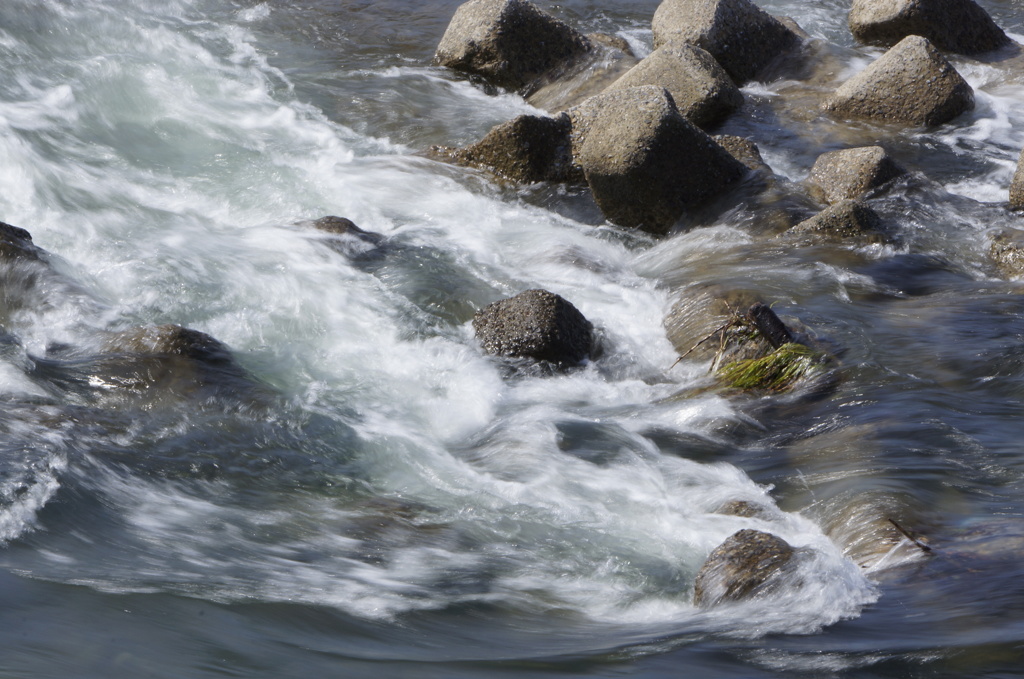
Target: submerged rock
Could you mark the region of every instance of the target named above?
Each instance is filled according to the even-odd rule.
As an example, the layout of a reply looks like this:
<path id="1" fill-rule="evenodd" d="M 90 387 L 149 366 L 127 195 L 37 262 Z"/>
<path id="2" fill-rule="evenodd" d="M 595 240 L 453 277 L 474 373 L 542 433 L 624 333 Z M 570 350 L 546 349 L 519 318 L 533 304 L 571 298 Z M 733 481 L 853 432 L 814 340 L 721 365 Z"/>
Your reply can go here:
<path id="1" fill-rule="evenodd" d="M 983 8 L 971 0 L 853 0 L 848 19 L 850 29 L 856 39 L 864 43 L 889 47 L 910 35 L 924 36 L 941 50 L 965 54 L 976 54 L 997 49 L 1010 43 L 1010 39 Z"/>
<path id="2" fill-rule="evenodd" d="M 851 200 L 844 200 L 830 206 L 816 215 L 798 224 L 783 235 L 790 236 L 804 236 L 815 240 L 834 241 L 854 240 L 865 243 L 875 243 L 886 242 L 890 240 L 884 230 L 883 220 L 873 209 L 861 201 Z"/>
<path id="3" fill-rule="evenodd" d="M 607 91 L 617 90 L 646 85 L 656 85 L 668 90 L 680 113 L 688 120 L 699 127 L 708 128 L 720 123 L 743 104 L 742 94 L 719 63 L 706 51 L 698 47 L 683 43 L 674 43 L 661 46 L 611 85 Z"/>
<path id="4" fill-rule="evenodd" d="M 893 160 L 881 146 L 871 146 L 831 151 L 819 156 L 812 167 L 808 180 L 813 192 L 829 203 L 835 203 L 843 200 L 857 198 L 874 188 L 878 187 L 907 172 Z"/>
<path id="5" fill-rule="evenodd" d="M 926 38 L 910 35 L 858 74 L 839 87 L 835 94 L 823 103 L 823 108 L 841 116 L 906 123 L 916 125 L 937 125 L 947 122 L 974 107 L 974 96 L 972 88 Z"/>
<path id="6" fill-rule="evenodd" d="M 695 45 L 707 51 L 717 60 L 736 83 L 741 85 L 753 79 L 775 59 L 799 46 L 801 39 L 793 30 L 748 0 L 664 0 L 655 12 L 652 23 L 656 48 L 671 42 L 679 41 Z"/>
<path id="7" fill-rule="evenodd" d="M 595 48 L 565 67 L 557 69 L 537 80 L 526 98 L 529 104 L 552 113 L 558 113 L 602 92 L 633 68 L 639 61 L 628 48 L 628 44 L 623 48 L 617 45 L 607 35 L 608 40 L 597 40 L 592 38 L 596 44 Z"/>
<path id="8" fill-rule="evenodd" d="M 594 340 L 592 324 L 567 300 L 546 290 L 531 289 L 510 298 L 495 302 L 477 312 L 473 319 L 473 326 L 476 336 L 487 353 L 504 357 L 529 358 L 561 365 L 575 365 L 585 360 L 590 355 Z"/>
<path id="9" fill-rule="evenodd" d="M 575 176 L 582 180 L 581 174 L 573 170 L 570 136 L 571 127 L 568 115 L 563 114 L 553 118 L 543 116 L 523 115 L 493 128 L 481 141 L 450 153 L 452 159 L 461 164 L 486 168 L 503 178 L 517 183 L 532 183 L 544 181 L 566 182 Z"/>
<path id="10" fill-rule="evenodd" d="M 664 233 L 689 209 L 695 208 L 721 193 L 745 175 L 746 169 L 702 131 L 680 115 L 669 93 L 660 87 L 644 86 L 612 93 L 621 96 L 605 98 L 587 128 L 577 158 L 596 202 L 608 220 L 619 225 L 635 227 L 655 233 Z"/>
<path id="11" fill-rule="evenodd" d="M 1024 210 L 1024 151 L 1022 151 L 1009 189 L 1009 207 L 1013 210 Z"/>
<path id="12" fill-rule="evenodd" d="M 742 600 L 760 595 L 770 590 L 778 577 L 794 559 L 795 551 L 787 542 L 772 534 L 751 529 L 744 529 L 732 535 L 709 555 L 696 577 L 694 585 L 694 604 L 700 607 L 710 607 L 722 602 Z"/>
<path id="13" fill-rule="evenodd" d="M 157 355 L 176 356 L 210 364 L 228 364 L 234 361 L 230 351 L 225 345 L 208 334 L 173 324 L 146 326 L 117 333 L 108 338 L 103 345 L 104 352 L 114 354 Z"/>
<path id="14" fill-rule="evenodd" d="M 513 90 L 527 89 L 542 76 L 567 64 L 592 49 L 592 42 L 574 29 L 525 0 L 470 0 L 458 8 L 433 57 L 436 64 L 483 77 L 493 84 Z"/>
<path id="15" fill-rule="evenodd" d="M 746 291 L 726 289 L 716 285 L 698 284 L 680 290 L 678 298 L 672 306 L 664 321 L 667 335 L 677 352 L 693 360 L 707 360 L 716 359 L 720 362 L 763 356 L 773 349 L 768 341 L 735 321 L 740 313 L 759 301 L 755 295 Z"/>

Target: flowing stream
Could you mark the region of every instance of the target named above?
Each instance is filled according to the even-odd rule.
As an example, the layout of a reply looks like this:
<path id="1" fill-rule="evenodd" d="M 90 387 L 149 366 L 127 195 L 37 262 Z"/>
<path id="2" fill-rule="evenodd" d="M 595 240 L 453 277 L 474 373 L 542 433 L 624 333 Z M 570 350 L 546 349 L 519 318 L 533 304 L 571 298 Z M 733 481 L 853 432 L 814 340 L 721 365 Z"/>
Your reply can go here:
<path id="1" fill-rule="evenodd" d="M 1024 138 L 1024 61 L 951 59 L 976 91 L 976 109 L 937 129 L 839 123 L 818 113 L 816 101 L 832 84 L 780 79 L 745 86 L 746 106 L 715 132 L 751 137 L 780 178 L 798 186 L 820 152 L 882 143 L 912 174 L 871 202 L 899 235 L 894 244 L 796 247 L 774 237 L 760 212 L 743 201 L 663 239 L 606 224 L 584 189 L 548 185 L 504 187 L 478 171 L 432 161 L 429 147 L 474 143 L 496 124 L 536 110 L 517 95 L 494 91 L 429 63 L 458 0 L 4 0 L 0 5 L 0 220 L 30 231 L 44 261 L 0 264 L 0 677 L 678 677 L 1018 677 L 1024 654 L 1024 447 L 1024 293 L 998 272 L 988 253 L 992 230 L 1024 223 L 1006 208 L 1007 190 Z M 844 378 L 822 398 L 731 396 L 707 387 L 709 361 L 678 359 L 663 322 L 682 290 L 704 285 L 756 294 L 836 350 Z M 605 352 L 580 369 L 555 374 L 515 370 L 481 352 L 469 323 L 477 308 L 534 287 L 567 297 L 597 327 Z M 173 376 L 142 385 L 116 383 L 102 349 L 110 334 L 161 323 L 191 327 L 223 341 L 243 369 L 198 386 Z M 709 552 L 737 530 L 754 527 L 781 536 L 805 555 L 788 586 L 753 600 L 704 609 L 692 605 L 694 577 Z M 855 45 L 846 26 L 847 2 L 774 0 L 764 8 L 791 16 L 829 49 L 840 82 L 882 52 Z M 651 50 L 650 22 L 657 0 L 537 3 L 581 30 L 618 34 L 642 54 Z M 383 253 L 367 253 L 308 227 L 309 220 L 340 215 L 387 239 Z M 981 1 L 1010 36 L 1024 43 L 1022 0 Z M 880 537 L 888 517 L 928 539 L 933 552 Z M 718 507 L 739 499 L 765 508 L 755 519 L 719 514 Z M 808 201 L 789 208 L 806 217 L 821 208 Z"/>

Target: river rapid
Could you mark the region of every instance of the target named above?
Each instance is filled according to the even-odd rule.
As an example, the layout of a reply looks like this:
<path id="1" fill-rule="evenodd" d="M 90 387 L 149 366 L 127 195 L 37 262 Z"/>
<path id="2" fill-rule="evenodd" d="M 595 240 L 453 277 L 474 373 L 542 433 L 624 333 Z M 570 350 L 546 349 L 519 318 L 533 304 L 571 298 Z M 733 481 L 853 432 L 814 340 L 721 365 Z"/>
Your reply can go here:
<path id="1" fill-rule="evenodd" d="M 715 132 L 751 137 L 782 181 L 802 183 L 820 152 L 880 143 L 912 174 L 870 202 L 899 235 L 894 244 L 794 247 L 772 237 L 760 212 L 742 199 L 662 238 L 607 225 L 584 189 L 546 185 L 509 188 L 480 172 L 431 160 L 427 148 L 476 142 L 495 124 L 535 110 L 522 99 L 429 65 L 458 1 L 393 0 L 5 0 L 0 6 L 0 220 L 26 229 L 50 257 L 42 273 L 4 262 L 0 350 L 0 675 L 7 677 L 677 677 L 1018 677 L 1024 653 L 1024 461 L 1020 420 L 1024 398 L 1024 289 L 1000 275 L 987 253 L 992 230 L 1024 223 L 1006 209 L 1007 189 L 1024 140 L 1024 67 L 1019 60 L 951 59 L 975 90 L 975 110 L 932 130 L 836 121 L 817 113 L 819 97 L 882 53 L 854 44 L 846 26 L 847 2 L 774 0 L 765 9 L 794 17 L 838 64 L 829 83 L 773 79 L 744 87 L 745 105 Z M 838 353 L 843 381 L 825 397 L 731 396 L 707 389 L 709 361 L 678 358 L 663 321 L 682 291 L 697 285 L 755 294 Z M 582 368 L 562 373 L 513 369 L 481 352 L 469 323 L 475 309 L 533 287 L 570 299 L 597 328 L 605 352 Z M 247 375 L 209 390 L 125 388 L 104 378 L 94 359 L 109 333 L 169 322 L 200 330 L 226 343 Z M 805 555 L 789 586 L 751 601 L 698 610 L 692 603 L 694 576 L 711 550 L 742 527 L 773 531 Z M 618 34 L 641 55 L 650 51 L 655 0 L 537 3 L 581 30 Z M 388 239 L 384 255 L 366 257 L 303 224 L 336 214 Z M 1010 36 L 1024 43 L 1022 0 L 981 1 Z M 884 543 L 889 517 L 930 542 L 930 555 L 908 541 Z M 716 513 L 734 499 L 765 507 L 756 519 Z M 789 207 L 807 217 L 821 207 L 809 202 Z"/>

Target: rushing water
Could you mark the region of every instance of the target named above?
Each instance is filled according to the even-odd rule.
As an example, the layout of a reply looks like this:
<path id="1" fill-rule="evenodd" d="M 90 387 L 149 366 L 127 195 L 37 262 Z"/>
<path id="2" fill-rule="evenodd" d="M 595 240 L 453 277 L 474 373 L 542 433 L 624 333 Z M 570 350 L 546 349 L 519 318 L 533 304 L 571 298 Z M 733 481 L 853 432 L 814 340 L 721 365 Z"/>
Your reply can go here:
<path id="1" fill-rule="evenodd" d="M 45 267 L 3 271 L 0 441 L 0 675 L 5 677 L 594 676 L 1019 676 L 1024 650 L 1024 453 L 1019 440 L 1024 387 L 1024 295 L 997 273 L 987 254 L 990 230 L 1021 221 L 1005 209 L 1006 191 L 1024 136 L 1024 69 L 1019 61 L 953 60 L 976 90 L 977 109 L 948 125 L 926 131 L 868 124 L 841 125 L 815 113 L 813 100 L 832 85 L 779 80 L 745 87 L 746 106 L 719 131 L 753 138 L 777 174 L 799 183 L 823 150 L 881 142 L 915 174 L 872 202 L 897 230 L 896 245 L 796 248 L 770 236 L 757 210 L 742 202 L 689 231 L 658 240 L 605 225 L 584 191 L 547 186 L 502 188 L 481 173 L 430 161 L 426 148 L 475 142 L 493 125 L 533 109 L 515 94 L 490 92 L 429 62 L 458 1 L 6 0 L 0 6 L 0 220 L 26 228 L 52 257 Z M 708 362 L 677 359 L 662 322 L 681 289 L 707 284 L 759 294 L 840 352 L 844 381 L 822 400 L 728 398 L 704 390 Z M 475 310 L 490 302 L 536 286 L 565 295 L 598 327 L 606 352 L 582 369 L 557 376 L 515 371 L 481 354 L 468 323 Z M 245 370 L 211 389 L 110 387 L 96 358 L 109 332 L 165 322 L 196 328 L 226 343 Z M 776 533 L 807 553 L 791 586 L 754 601 L 701 610 L 692 605 L 693 576 L 711 549 L 746 526 Z M 584 30 L 616 33 L 648 51 L 655 0 L 569 2 L 539 4 Z M 846 3 L 777 0 L 766 7 L 795 17 L 838 61 L 841 80 L 880 52 L 855 46 L 845 26 Z M 342 215 L 389 239 L 381 257 L 360 257 L 300 223 L 329 214 Z M 874 547 L 870 521 L 896 517 L 931 540 L 932 557 L 905 542 L 865 570 L 849 556 Z M 1024 42 L 1024 6 L 1017 0 L 983 2 L 1004 29 Z M 761 519 L 716 514 L 729 499 L 767 506 Z"/>

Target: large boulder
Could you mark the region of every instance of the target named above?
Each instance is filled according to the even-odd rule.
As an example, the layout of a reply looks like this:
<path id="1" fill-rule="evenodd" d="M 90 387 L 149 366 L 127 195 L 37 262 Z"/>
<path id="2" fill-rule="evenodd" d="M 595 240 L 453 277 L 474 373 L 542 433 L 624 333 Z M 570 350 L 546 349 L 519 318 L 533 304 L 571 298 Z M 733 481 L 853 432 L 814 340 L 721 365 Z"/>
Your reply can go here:
<path id="1" fill-rule="evenodd" d="M 848 19 L 850 30 L 859 42 L 890 47 L 911 34 L 925 37 L 941 50 L 965 54 L 975 54 L 994 50 L 1009 44 L 1010 40 L 984 9 L 971 0 L 853 0 Z"/>
<path id="2" fill-rule="evenodd" d="M 889 240 L 884 228 L 884 224 L 880 216 L 870 207 L 862 202 L 854 200 L 844 200 L 830 206 L 816 215 L 800 223 L 783 235 L 790 236 L 800 236 L 810 240 L 827 242 L 852 240 L 858 243 L 881 243 Z"/>
<path id="3" fill-rule="evenodd" d="M 495 302 L 477 312 L 472 322 L 476 336 L 487 353 L 499 356 L 517 358 L 529 358 L 561 365 L 575 365 L 586 359 L 590 354 L 594 341 L 592 325 L 571 303 L 559 296 L 546 290 L 531 289 L 510 298 Z"/>
<path id="4" fill-rule="evenodd" d="M 972 88 L 926 38 L 909 35 L 877 60 L 838 88 L 835 94 L 823 103 L 823 109 L 845 117 L 890 121 L 918 125 L 937 125 L 947 122 L 974 107 L 974 96 Z"/>
<path id="5" fill-rule="evenodd" d="M 568 115 L 563 113 L 556 117 L 523 115 L 495 127 L 479 142 L 451 152 L 452 159 L 459 163 L 489 169 L 501 178 L 520 183 L 532 183 L 544 181 L 567 181 L 574 175 L 570 139 L 571 124 Z"/>
<path id="6" fill-rule="evenodd" d="M 696 577 L 694 587 L 694 604 L 701 607 L 709 607 L 724 601 L 735 601 L 753 597 L 768 592 L 793 559 L 795 551 L 787 542 L 772 534 L 751 529 L 744 529 L 732 535 L 709 555 Z"/>
<path id="7" fill-rule="evenodd" d="M 699 46 L 711 54 L 740 86 L 753 79 L 776 58 L 796 48 L 801 42 L 800 36 L 783 23 L 748 0 L 664 0 L 654 14 L 652 25 L 656 47 L 672 42 L 679 41 Z"/>
<path id="8" fill-rule="evenodd" d="M 527 0 L 470 0 L 458 8 L 435 53 L 434 62 L 439 65 L 483 77 L 493 84 L 513 90 L 526 90 L 541 77 L 572 62 L 592 48 L 591 41 L 571 27 L 539 9 Z"/>
<path id="9" fill-rule="evenodd" d="M 812 191 L 828 203 L 835 203 L 844 200 L 858 198 L 870 190 L 906 173 L 905 169 L 895 162 L 881 146 L 871 146 L 833 151 L 820 155 L 812 166 L 808 180 L 812 187 Z"/>
<path id="10" fill-rule="evenodd" d="M 1024 151 L 1022 151 L 1009 189 L 1009 207 L 1013 210 L 1024 210 Z"/>
<path id="11" fill-rule="evenodd" d="M 743 104 L 743 97 L 739 90 L 719 63 L 706 51 L 698 47 L 682 43 L 674 43 L 661 46 L 611 85 L 609 91 L 647 85 L 661 86 L 668 90 L 681 114 L 688 120 L 699 127 L 708 128 L 718 124 Z"/>
<path id="12" fill-rule="evenodd" d="M 688 210 L 698 207 L 723 191 L 746 174 L 747 169 L 698 128 L 680 114 L 668 92 L 656 86 L 645 86 L 614 93 L 624 95 L 606 100 L 589 125 L 581 144 L 577 159 L 597 204 L 609 221 L 625 226 L 637 227 L 655 233 L 664 233 Z"/>

